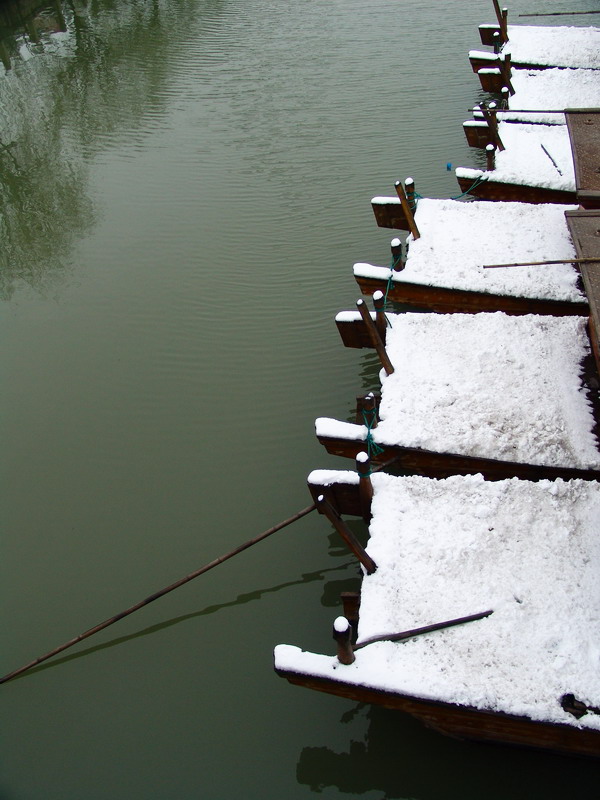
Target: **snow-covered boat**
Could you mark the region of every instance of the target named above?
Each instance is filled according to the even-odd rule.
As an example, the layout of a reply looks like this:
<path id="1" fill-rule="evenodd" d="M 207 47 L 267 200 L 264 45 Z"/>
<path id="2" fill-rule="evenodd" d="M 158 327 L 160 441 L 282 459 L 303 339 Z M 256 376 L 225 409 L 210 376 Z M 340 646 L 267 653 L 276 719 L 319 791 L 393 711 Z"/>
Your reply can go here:
<path id="1" fill-rule="evenodd" d="M 346 640 L 336 655 L 305 652 L 294 642 L 275 647 L 275 671 L 294 684 L 367 703 L 374 703 L 412 715 L 432 728 L 455 737 L 533 747 L 570 755 L 600 756 L 600 585 L 597 579 L 600 561 L 597 521 L 600 515 L 600 483 L 581 481 L 484 481 L 481 476 L 455 476 L 442 481 L 418 477 L 395 477 L 378 472 L 371 477 L 373 493 L 367 552 L 376 565 L 370 574 L 363 570 L 359 612 L 336 618 L 335 636 Z M 359 479 L 356 473 L 319 470 L 308 476 L 311 492 L 338 506 L 338 513 L 356 513 Z"/>
<path id="2" fill-rule="evenodd" d="M 600 480 L 600 455 L 597 438 L 597 391 L 592 384 L 596 374 L 587 332 L 587 318 L 571 316 L 555 317 L 531 315 L 511 316 L 499 312 L 482 314 L 387 314 L 385 350 L 394 372 L 381 371 L 381 397 L 377 426 L 374 419 L 364 419 L 363 424 L 322 417 L 315 420 L 316 436 L 329 453 L 352 458 L 365 448 L 377 463 L 394 459 L 399 468 L 433 477 L 479 473 L 494 481 L 514 476 L 533 480 L 561 477 Z M 358 312 L 341 312 L 335 321 L 360 324 Z"/>
<path id="3" fill-rule="evenodd" d="M 575 210 L 576 206 L 563 206 L 556 204 L 490 203 L 483 201 L 468 202 L 421 198 L 413 215 L 421 237 L 415 240 L 409 235 L 406 258 L 400 270 L 358 262 L 353 269 L 355 278 L 364 294 L 371 295 L 377 291 L 382 291 L 388 300 L 443 312 L 502 311 L 510 313 L 587 314 L 588 305 L 580 283 L 578 270 L 568 263 L 486 270 L 485 265 L 567 259 L 576 257 L 565 217 L 565 210 Z"/>

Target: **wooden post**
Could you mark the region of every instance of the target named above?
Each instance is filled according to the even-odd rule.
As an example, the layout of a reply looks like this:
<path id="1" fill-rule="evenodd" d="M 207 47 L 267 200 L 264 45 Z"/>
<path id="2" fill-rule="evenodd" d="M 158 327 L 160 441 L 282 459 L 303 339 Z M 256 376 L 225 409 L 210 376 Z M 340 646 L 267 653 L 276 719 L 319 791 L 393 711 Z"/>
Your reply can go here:
<path id="1" fill-rule="evenodd" d="M 496 31 L 493 35 L 493 48 L 495 54 L 499 54 L 502 46 L 502 40 L 500 32 Z"/>
<path id="2" fill-rule="evenodd" d="M 385 296 L 381 290 L 377 290 L 373 295 L 373 299 L 376 316 L 375 324 L 381 339 L 385 344 L 387 321 L 385 314 Z"/>
<path id="3" fill-rule="evenodd" d="M 497 119 L 497 108 L 496 103 L 492 102 L 488 107 L 481 105 L 480 110 L 489 127 L 492 141 L 496 146 L 499 151 L 503 151 L 505 149 L 502 141 L 499 135 Z"/>
<path id="4" fill-rule="evenodd" d="M 376 326 L 366 305 L 362 299 L 359 299 L 356 304 L 367 329 L 371 341 L 379 357 L 386 374 L 389 375 L 394 372 L 394 368 L 388 356 L 383 343 Z"/>
<path id="5" fill-rule="evenodd" d="M 491 171 L 495 169 L 495 148 L 494 144 L 488 144 L 486 147 L 486 167 L 487 171 Z"/>
<path id="6" fill-rule="evenodd" d="M 352 627 L 349 621 L 344 616 L 338 616 L 334 622 L 333 629 L 333 637 L 337 644 L 337 656 L 338 660 L 341 664 L 348 665 L 352 664 L 355 660 L 352 644 Z"/>
<path id="7" fill-rule="evenodd" d="M 376 428 L 378 423 L 377 412 L 378 414 L 378 398 L 372 392 L 364 396 L 357 397 L 357 411 L 356 418 L 357 424 L 365 424 L 364 415 L 368 417 L 370 421 L 370 429 L 372 430 Z"/>
<path id="8" fill-rule="evenodd" d="M 377 570 L 377 565 L 367 553 L 356 537 L 343 520 L 337 511 L 322 494 L 317 499 L 316 505 L 319 512 L 324 514 L 336 529 L 351 551 L 358 558 L 368 575 L 373 573 Z"/>
<path id="9" fill-rule="evenodd" d="M 509 105 L 509 96 L 510 92 L 507 86 L 503 86 L 501 90 L 502 99 L 501 100 L 501 109 L 508 109 Z"/>
<path id="10" fill-rule="evenodd" d="M 369 456 L 367 452 L 363 451 L 357 454 L 355 462 L 356 466 L 356 470 L 359 476 L 359 499 L 362 517 L 364 521 L 368 523 L 371 518 L 371 504 L 373 496 L 373 488 L 370 476 L 371 472 L 371 464 Z"/>
<path id="11" fill-rule="evenodd" d="M 403 270 L 405 265 L 402 259 L 403 252 L 402 243 L 399 238 L 395 238 L 391 240 L 392 267 L 394 271 L 399 271 Z"/>
<path id="12" fill-rule="evenodd" d="M 404 184 L 407 199 L 412 211 L 414 212 L 416 208 L 416 200 L 415 196 L 416 192 L 416 188 L 414 183 L 414 179 L 410 177 L 406 177 Z"/>
<path id="13" fill-rule="evenodd" d="M 500 69 L 504 82 L 507 87 L 509 91 L 510 95 L 514 95 L 515 91 L 512 84 L 511 77 L 511 57 L 508 53 L 504 58 L 500 60 Z"/>
<path id="14" fill-rule="evenodd" d="M 358 635 L 358 629 L 360 605 L 361 596 L 359 592 L 342 592 L 340 595 L 343 607 L 343 614 L 350 623 L 352 627 L 352 644 L 356 643 Z"/>
<path id="15" fill-rule="evenodd" d="M 406 218 L 409 226 L 410 232 L 412 233 L 414 240 L 420 238 L 420 234 L 415 222 L 413 212 L 406 195 L 404 187 L 400 181 L 396 181 L 395 184 L 396 191 L 399 198 Z"/>

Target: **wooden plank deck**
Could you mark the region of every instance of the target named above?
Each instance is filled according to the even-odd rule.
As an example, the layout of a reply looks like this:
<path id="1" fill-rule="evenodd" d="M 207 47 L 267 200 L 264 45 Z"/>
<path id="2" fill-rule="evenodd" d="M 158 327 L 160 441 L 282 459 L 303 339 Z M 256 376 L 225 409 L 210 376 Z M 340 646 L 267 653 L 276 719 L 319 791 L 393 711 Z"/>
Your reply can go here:
<path id="1" fill-rule="evenodd" d="M 600 210 L 565 211 L 566 218 L 578 258 L 599 258 L 598 264 L 580 264 L 580 270 L 590 310 L 590 339 L 597 367 L 600 373 Z"/>
<path id="2" fill-rule="evenodd" d="M 572 109 L 565 112 L 573 156 L 577 200 L 583 208 L 588 209 L 600 208 L 600 109 Z"/>

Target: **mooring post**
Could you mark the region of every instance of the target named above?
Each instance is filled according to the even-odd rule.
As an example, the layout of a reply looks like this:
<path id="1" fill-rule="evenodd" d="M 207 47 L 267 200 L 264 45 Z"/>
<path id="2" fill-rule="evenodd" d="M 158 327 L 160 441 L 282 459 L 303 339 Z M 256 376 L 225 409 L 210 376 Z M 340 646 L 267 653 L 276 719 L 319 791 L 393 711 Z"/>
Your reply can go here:
<path id="1" fill-rule="evenodd" d="M 404 187 L 400 181 L 396 181 L 395 184 L 396 191 L 401 203 L 401 205 L 408 223 L 410 232 L 412 233 L 414 239 L 420 238 L 420 234 L 417 226 L 415 222 L 413 211 L 407 197 Z"/>
<path id="2" fill-rule="evenodd" d="M 502 46 L 502 42 L 501 35 L 499 31 L 495 31 L 493 34 L 493 48 L 495 54 L 499 54 L 500 50 Z"/>
<path id="3" fill-rule="evenodd" d="M 371 518 L 371 504 L 373 496 L 373 488 L 371 480 L 371 467 L 370 458 L 367 452 L 363 451 L 357 454 L 355 462 L 356 466 L 356 470 L 359 476 L 359 499 L 362 517 L 365 522 L 369 522 Z"/>
<path id="4" fill-rule="evenodd" d="M 500 66 L 501 74 L 507 87 L 509 91 L 510 95 L 514 95 L 515 91 L 512 84 L 511 77 L 511 58 L 510 54 L 506 54 L 506 55 L 500 62 Z"/>
<path id="5" fill-rule="evenodd" d="M 357 396 L 356 419 L 357 424 L 368 424 L 367 427 L 371 430 L 377 427 L 378 421 L 378 403 L 380 398 L 371 392 L 366 395 Z"/>
<path id="6" fill-rule="evenodd" d="M 341 664 L 348 665 L 352 664 L 355 660 L 352 644 L 352 627 L 349 621 L 344 616 L 340 616 L 335 619 L 333 626 L 333 637 L 337 644 L 337 656 L 338 660 Z"/>
<path id="7" fill-rule="evenodd" d="M 376 315 L 375 324 L 381 339 L 385 344 L 387 321 L 385 313 L 385 296 L 381 290 L 377 290 L 373 295 L 373 299 Z"/>
<path id="8" fill-rule="evenodd" d="M 352 627 L 352 644 L 356 643 L 358 636 L 358 629 L 360 606 L 360 592 L 342 592 L 340 595 L 343 607 L 343 614 L 350 623 Z"/>
<path id="9" fill-rule="evenodd" d="M 485 111 L 484 116 L 485 116 L 492 133 L 493 142 L 498 150 L 498 151 L 502 151 L 505 149 L 499 134 L 497 116 L 497 106 L 495 102 L 491 102 Z"/>
<path id="10" fill-rule="evenodd" d="M 509 99 L 510 92 L 508 86 L 503 86 L 501 90 L 501 109 L 508 109 Z"/>
<path id="11" fill-rule="evenodd" d="M 401 240 L 396 237 L 391 240 L 392 269 L 398 272 L 404 269 L 405 263 L 404 265 L 402 257 L 403 255 L 403 249 Z"/>
<path id="12" fill-rule="evenodd" d="M 353 533 L 342 519 L 336 508 L 326 499 L 324 495 L 319 495 L 316 502 L 317 510 L 321 513 L 325 515 L 338 532 L 352 552 L 360 562 L 368 574 L 376 572 L 377 566 L 373 559 L 366 552 L 366 551 Z"/>
<path id="13" fill-rule="evenodd" d="M 386 374 L 389 375 L 394 372 L 394 368 L 388 356 L 383 342 L 377 328 L 365 303 L 362 299 L 359 299 L 356 304 L 367 329 L 371 342 L 379 357 Z"/>
<path id="14" fill-rule="evenodd" d="M 494 144 L 489 143 L 486 147 L 486 167 L 487 171 L 491 171 L 495 169 L 495 148 Z"/>
<path id="15" fill-rule="evenodd" d="M 413 215 L 416 208 L 416 189 L 413 177 L 407 177 L 404 182 L 407 199 L 413 213 Z"/>

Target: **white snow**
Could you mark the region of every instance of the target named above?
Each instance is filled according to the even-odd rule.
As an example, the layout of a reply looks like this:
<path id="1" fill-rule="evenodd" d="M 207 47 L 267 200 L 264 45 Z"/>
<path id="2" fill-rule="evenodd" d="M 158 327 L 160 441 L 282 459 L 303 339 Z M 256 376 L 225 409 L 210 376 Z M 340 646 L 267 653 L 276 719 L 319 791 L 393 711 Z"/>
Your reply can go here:
<path id="1" fill-rule="evenodd" d="M 578 720 L 560 708 L 560 697 L 568 692 L 590 705 L 600 706 L 600 538 L 597 534 L 597 521 L 600 516 L 600 484 L 580 481 L 531 482 L 516 480 L 486 482 L 479 476 L 457 476 L 439 481 L 417 477 L 397 478 L 381 473 L 372 475 L 374 493 L 368 552 L 378 565 L 377 572 L 363 578 L 358 642 L 372 636 L 397 632 L 493 609 L 494 614 L 484 619 L 400 642 L 377 642 L 357 651 L 355 664 L 342 666 L 335 657 L 307 653 L 287 644 L 275 648 L 275 667 L 360 685 L 580 727 L 600 729 L 600 716 L 590 713 Z M 336 480 L 334 472 L 320 471 L 326 483 Z"/>
<path id="2" fill-rule="evenodd" d="M 459 167 L 455 170 L 457 177 L 465 177 L 474 180 L 480 177 L 488 177 L 492 180 L 505 183 L 534 186 L 567 191 L 575 191 L 575 179 L 572 152 L 567 127 L 563 125 L 543 125 L 499 122 L 498 128 L 505 150 L 496 152 L 495 170 L 489 171 Z"/>
<path id="3" fill-rule="evenodd" d="M 335 631 L 339 633 L 343 633 L 347 631 L 350 626 L 350 624 L 346 618 L 342 616 L 340 616 L 335 619 L 334 623 L 334 627 Z"/>
<path id="4" fill-rule="evenodd" d="M 410 235 L 405 270 L 391 273 L 390 268 L 359 263 L 354 265 L 354 275 L 387 281 L 391 275 L 394 282 L 420 284 L 514 296 L 575 301 L 584 299 L 577 285 L 577 271 L 569 264 L 499 269 L 483 269 L 484 264 L 514 263 L 572 258 L 576 255 L 563 212 L 577 207 L 552 204 L 532 204 L 477 201 L 468 203 L 451 200 L 420 199 L 414 218 L 421 235 L 416 241 Z"/>
<path id="5" fill-rule="evenodd" d="M 510 54 L 512 61 L 550 66 L 593 69 L 600 69 L 600 29 L 595 27 L 544 26 L 508 25 L 508 41 L 502 48 L 502 55 Z"/>
<path id="6" fill-rule="evenodd" d="M 563 111 L 570 108 L 593 108 L 600 107 L 600 70 L 562 69 L 555 68 L 542 70 L 512 70 L 511 80 L 515 93 L 509 99 L 509 111 L 503 114 L 503 119 L 521 120 L 533 123 L 563 123 L 564 117 L 551 111 Z M 519 114 L 523 111 L 540 110 L 539 114 Z"/>
<path id="7" fill-rule="evenodd" d="M 600 456 L 593 431 L 593 416 L 580 380 L 580 364 L 589 351 L 585 317 L 509 316 L 499 312 L 476 314 L 390 314 L 385 347 L 396 372 L 388 376 L 382 371 L 381 422 L 372 432 L 374 442 L 381 445 L 396 445 L 525 463 L 582 468 L 600 468 Z M 320 417 L 316 422 L 317 435 L 365 440 L 367 427 Z"/>

